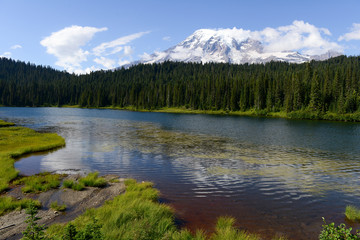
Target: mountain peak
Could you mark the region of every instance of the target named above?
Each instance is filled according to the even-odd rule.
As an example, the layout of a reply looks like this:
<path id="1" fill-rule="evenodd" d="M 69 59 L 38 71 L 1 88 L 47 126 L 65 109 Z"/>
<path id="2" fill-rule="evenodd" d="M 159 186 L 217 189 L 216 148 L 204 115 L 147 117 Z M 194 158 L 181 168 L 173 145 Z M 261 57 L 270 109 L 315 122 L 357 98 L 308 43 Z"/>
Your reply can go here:
<path id="1" fill-rule="evenodd" d="M 183 41 L 176 45 L 162 52 L 158 52 L 147 56 L 138 62 L 145 63 L 157 63 L 166 61 L 193 62 L 208 62 L 231 63 L 237 64 L 250 63 L 263 63 L 271 61 L 283 61 L 293 63 L 300 63 L 312 60 L 322 60 L 341 55 L 340 53 L 331 51 L 324 54 L 314 56 L 306 55 L 293 51 L 272 52 L 264 51 L 265 48 L 262 42 L 252 37 L 251 32 L 247 30 L 234 28 L 230 29 L 201 29 L 197 30 Z"/>

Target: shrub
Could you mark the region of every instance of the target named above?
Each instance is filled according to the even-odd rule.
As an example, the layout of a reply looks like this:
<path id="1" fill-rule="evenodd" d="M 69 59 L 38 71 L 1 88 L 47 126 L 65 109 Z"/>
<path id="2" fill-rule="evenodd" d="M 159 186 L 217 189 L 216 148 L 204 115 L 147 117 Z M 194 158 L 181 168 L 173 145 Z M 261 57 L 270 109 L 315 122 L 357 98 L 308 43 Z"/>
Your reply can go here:
<path id="1" fill-rule="evenodd" d="M 352 234 L 351 232 L 352 228 L 346 228 L 346 225 L 344 224 L 343 223 L 336 227 L 334 223 L 326 224 L 326 222 L 324 218 L 323 217 L 324 225 L 322 225 L 323 229 L 320 234 L 319 236 L 319 240 L 359 240 L 360 238 L 360 234 Z"/>

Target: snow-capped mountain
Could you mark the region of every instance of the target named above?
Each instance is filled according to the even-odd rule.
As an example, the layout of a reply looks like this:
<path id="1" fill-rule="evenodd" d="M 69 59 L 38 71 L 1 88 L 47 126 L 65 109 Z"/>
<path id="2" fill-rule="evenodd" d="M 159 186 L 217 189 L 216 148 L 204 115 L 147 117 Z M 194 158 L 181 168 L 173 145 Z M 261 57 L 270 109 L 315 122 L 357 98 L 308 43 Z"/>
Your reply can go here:
<path id="1" fill-rule="evenodd" d="M 255 39 L 249 31 L 233 28 L 235 29 L 222 29 L 218 30 L 208 29 L 202 29 L 198 30 L 177 45 L 162 52 L 156 52 L 153 54 L 144 56 L 141 60 L 130 65 L 133 65 L 139 63 L 157 63 L 167 61 L 194 62 L 203 62 L 232 63 L 236 64 L 249 63 L 263 63 L 271 61 L 283 61 L 291 63 L 302 63 L 313 59 L 318 60 L 322 60 L 341 55 L 341 53 L 333 51 L 330 51 L 324 54 L 312 56 L 293 51 L 269 51 L 263 43 Z"/>

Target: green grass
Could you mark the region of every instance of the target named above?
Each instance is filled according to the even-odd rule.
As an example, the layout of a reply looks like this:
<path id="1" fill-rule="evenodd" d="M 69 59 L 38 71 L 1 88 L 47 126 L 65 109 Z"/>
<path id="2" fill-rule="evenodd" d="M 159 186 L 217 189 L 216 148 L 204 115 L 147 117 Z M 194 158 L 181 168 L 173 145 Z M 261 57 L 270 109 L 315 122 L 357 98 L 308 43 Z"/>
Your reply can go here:
<path id="1" fill-rule="evenodd" d="M 0 120 L 0 127 L 4 127 L 13 126 L 16 124 L 10 122 L 6 122 L 2 120 Z"/>
<path id="2" fill-rule="evenodd" d="M 50 206 L 51 208 L 52 209 L 56 211 L 61 211 L 61 212 L 66 210 L 67 207 L 66 204 L 59 205 L 57 201 L 53 201 L 55 202 L 52 202 Z"/>
<path id="3" fill-rule="evenodd" d="M 104 178 L 100 177 L 98 177 L 99 172 L 91 172 L 93 173 L 89 173 L 86 177 L 84 177 L 79 180 L 79 183 L 85 185 L 83 186 L 92 187 L 105 187 L 107 184 L 106 180 Z"/>
<path id="4" fill-rule="evenodd" d="M 68 188 L 72 189 L 76 191 L 81 191 L 85 188 L 84 184 L 75 182 L 75 181 L 68 179 L 69 180 L 64 180 L 63 182 L 63 186 L 64 188 Z"/>
<path id="5" fill-rule="evenodd" d="M 15 159 L 25 154 L 53 149 L 59 147 L 65 146 L 65 140 L 60 136 L 54 133 L 39 133 L 31 129 L 23 127 L 1 127 L 0 132 L 0 193 L 5 190 L 9 188 L 9 182 L 14 179 L 18 176 L 18 171 L 14 167 L 14 163 Z"/>
<path id="6" fill-rule="evenodd" d="M 207 239 L 214 240 L 232 239 L 245 240 L 256 240 L 260 239 L 257 235 L 249 234 L 234 227 L 235 220 L 233 218 L 225 217 L 219 219 L 217 225 L 215 233 L 208 238 L 201 229 L 194 234 L 187 230 L 178 230 L 175 224 L 174 211 L 169 206 L 158 203 L 159 193 L 150 182 L 145 182 L 139 183 L 132 179 L 125 180 L 126 192 L 105 203 L 102 207 L 95 209 L 90 209 L 70 223 L 78 229 L 84 229 L 86 225 L 92 222 L 95 217 L 102 226 L 101 230 L 105 239 L 138 239 L 136 240 L 149 239 L 196 240 L 203 240 Z M 56 239 L 61 239 L 67 224 L 56 224 L 51 226 L 47 230 L 47 235 Z"/>
<path id="7" fill-rule="evenodd" d="M 17 200 L 13 198 L 8 196 L 9 197 L 0 197 L 0 216 L 3 215 L 8 212 L 18 209 L 20 210 L 21 209 L 28 208 L 32 202 L 35 206 L 39 207 L 41 206 L 40 202 L 35 200 L 29 199 L 24 198 L 26 199 Z"/>
<path id="8" fill-rule="evenodd" d="M 16 185 L 25 185 L 25 186 L 21 188 L 24 193 L 37 193 L 46 191 L 57 188 L 60 186 L 60 180 L 65 176 L 63 175 L 57 174 L 53 174 L 46 172 L 35 175 L 27 177 L 23 177 L 12 182 Z"/>
<path id="9" fill-rule="evenodd" d="M 349 206 L 346 207 L 345 214 L 347 218 L 348 219 L 352 221 L 360 221 L 360 209 L 354 206 L 349 205 Z"/>

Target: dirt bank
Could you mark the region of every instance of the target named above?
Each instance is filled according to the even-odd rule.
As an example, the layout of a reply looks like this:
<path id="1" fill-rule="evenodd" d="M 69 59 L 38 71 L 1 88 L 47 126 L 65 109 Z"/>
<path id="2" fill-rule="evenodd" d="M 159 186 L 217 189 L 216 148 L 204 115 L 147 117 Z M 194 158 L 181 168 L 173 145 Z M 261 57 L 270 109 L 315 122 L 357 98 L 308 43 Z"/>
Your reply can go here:
<path id="1" fill-rule="evenodd" d="M 75 191 L 71 189 L 56 189 L 38 194 L 23 194 L 20 187 L 16 187 L 6 194 L 19 199 L 26 197 L 28 197 L 39 200 L 42 204 L 42 206 L 37 216 L 41 218 L 38 222 L 47 226 L 54 223 L 64 223 L 72 220 L 89 208 L 99 207 L 107 201 L 124 192 L 125 190 L 124 179 L 114 175 L 107 175 L 103 177 L 108 181 L 108 185 L 103 188 L 98 188 L 88 187 L 82 191 Z M 0 239 L 20 239 L 22 236 L 21 232 L 24 231 L 27 225 L 25 222 L 26 217 L 25 210 L 14 211 L 0 217 Z M 66 204 L 67 207 L 64 213 L 55 211 L 50 208 L 50 204 L 56 200 L 59 204 Z M 70 175 L 65 179 L 76 179 L 80 177 L 80 175 Z M 113 180 L 119 180 L 114 182 Z"/>

